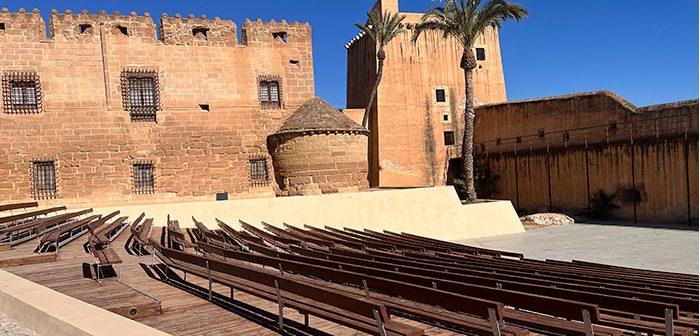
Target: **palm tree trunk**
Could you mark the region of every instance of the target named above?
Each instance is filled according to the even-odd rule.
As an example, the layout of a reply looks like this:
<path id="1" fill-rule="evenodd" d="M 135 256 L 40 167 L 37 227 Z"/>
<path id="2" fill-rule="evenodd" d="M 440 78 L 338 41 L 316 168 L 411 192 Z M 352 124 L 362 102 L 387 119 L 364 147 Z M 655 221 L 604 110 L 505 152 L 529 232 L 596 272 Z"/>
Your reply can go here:
<path id="1" fill-rule="evenodd" d="M 377 54 L 378 64 L 378 68 L 377 75 L 373 89 L 371 93 L 368 101 L 366 107 L 363 117 L 362 126 L 369 129 L 369 124 L 368 126 L 369 119 L 369 115 L 381 81 L 383 73 L 383 69 L 385 57 L 386 57 L 383 49 L 380 49 Z"/>
<path id="2" fill-rule="evenodd" d="M 476 63 L 474 56 L 470 48 L 464 51 L 461 67 L 464 69 L 466 98 L 465 107 L 465 122 L 463 139 L 462 144 L 462 157 L 464 173 L 464 177 L 466 181 L 467 200 L 472 201 L 477 199 L 477 196 L 474 183 L 474 160 L 473 149 L 474 121 L 475 117 L 474 102 L 473 73 Z"/>

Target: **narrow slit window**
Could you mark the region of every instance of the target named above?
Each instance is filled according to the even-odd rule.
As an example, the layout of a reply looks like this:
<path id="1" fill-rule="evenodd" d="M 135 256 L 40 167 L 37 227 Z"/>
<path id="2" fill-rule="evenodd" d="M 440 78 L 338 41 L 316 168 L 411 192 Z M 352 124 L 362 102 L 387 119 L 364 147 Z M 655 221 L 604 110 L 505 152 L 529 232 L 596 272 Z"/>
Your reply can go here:
<path id="1" fill-rule="evenodd" d="M 0 21 L 0 33 L 4 33 L 6 29 L 5 24 L 6 23 L 1 23 Z"/>
<path id="2" fill-rule="evenodd" d="M 486 60 L 486 57 L 485 48 L 476 48 L 476 58 L 478 61 L 482 61 Z"/>
<path id="3" fill-rule="evenodd" d="M 455 143 L 454 131 L 447 131 L 445 132 L 444 133 L 444 145 L 449 146 L 454 145 Z"/>
<path id="4" fill-rule="evenodd" d="M 567 142 L 568 141 L 570 140 L 570 133 L 568 132 L 564 132 L 562 135 L 563 141 Z"/>
<path id="5" fill-rule="evenodd" d="M 133 163 L 133 179 L 134 193 L 141 194 L 149 194 L 155 192 L 155 182 L 154 167 L 153 163 L 145 162 L 138 163 Z"/>
<path id="6" fill-rule="evenodd" d="M 249 160 L 250 177 L 251 185 L 254 186 L 264 186 L 269 184 L 269 176 L 267 162 L 267 158 L 257 158 Z"/>
<path id="7" fill-rule="evenodd" d="M 501 138 L 497 138 L 496 141 L 496 145 L 500 145 L 502 144 L 502 140 Z"/>
<path id="8" fill-rule="evenodd" d="M 262 107 L 267 108 L 281 108 L 280 90 L 280 86 L 279 81 L 273 81 L 264 80 L 259 82 L 259 100 Z"/>
<path id="9" fill-rule="evenodd" d="M 46 160 L 40 161 L 33 161 L 32 166 L 33 172 L 32 176 L 33 180 L 32 186 L 34 199 L 55 199 L 57 195 L 56 169 L 54 161 Z"/>
<path id="10" fill-rule="evenodd" d="M 540 129 L 539 131 L 538 129 L 538 138 L 543 139 L 545 138 L 545 133 L 544 129 Z"/>
<path id="11" fill-rule="evenodd" d="M 7 72 L 2 78 L 3 100 L 4 112 L 9 114 L 36 113 L 42 112 L 41 99 L 41 91 L 40 82 L 38 74 L 31 72 Z"/>
<path id="12" fill-rule="evenodd" d="M 446 102 L 446 93 L 444 89 L 437 89 L 435 90 L 436 98 L 436 102 Z"/>

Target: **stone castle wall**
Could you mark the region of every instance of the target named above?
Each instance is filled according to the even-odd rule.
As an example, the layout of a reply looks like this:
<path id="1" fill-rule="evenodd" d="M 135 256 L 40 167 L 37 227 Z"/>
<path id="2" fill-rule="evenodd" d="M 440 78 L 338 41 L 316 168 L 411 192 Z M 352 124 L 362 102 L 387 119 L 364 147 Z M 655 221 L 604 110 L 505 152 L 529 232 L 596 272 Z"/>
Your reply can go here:
<path id="1" fill-rule="evenodd" d="M 500 176 L 493 184 L 493 194 L 480 196 L 511 200 L 521 212 L 556 211 L 583 211 L 590 206 L 589 201 L 598 190 L 618 195 L 614 203 L 622 207 L 614 212 L 615 217 L 631 220 L 685 223 L 698 221 L 698 100 L 658 105 L 639 108 L 610 92 L 602 91 L 478 107 L 475 146 L 478 167 L 491 169 L 492 174 Z"/>
<path id="2" fill-rule="evenodd" d="M 59 204 L 94 200 L 109 201 L 142 200 L 151 202 L 174 197 L 213 198 L 213 193 L 228 192 L 230 197 L 250 197 L 258 195 L 274 196 L 275 181 L 266 186 L 252 186 L 249 175 L 248 160 L 253 157 L 269 157 L 265 137 L 276 129 L 293 111 L 314 94 L 313 65 L 310 26 L 306 23 L 247 21 L 243 24 L 241 42 L 236 37 L 236 24 L 229 20 L 162 16 L 159 37 L 151 15 L 91 13 L 51 12 L 49 24 L 50 37 L 45 35 L 45 24 L 38 11 L 12 13 L 4 9 L 0 14 L 0 75 L 11 71 L 34 72 L 40 77 L 42 109 L 40 113 L 22 114 L 0 113 L 0 201 L 17 201 L 31 199 L 31 161 L 39 159 L 56 160 Z M 155 122 L 133 122 L 123 107 L 121 72 L 128 69 L 148 70 L 157 73 L 161 106 Z M 155 193 L 144 195 L 133 193 L 132 163 L 151 161 L 155 169 Z M 273 78 L 280 81 L 282 108 L 263 108 L 258 100 L 258 78 Z"/>
<path id="3" fill-rule="evenodd" d="M 269 140 L 276 173 L 279 179 L 278 184 L 287 195 L 307 195 L 343 192 L 352 192 L 365 191 L 369 189 L 367 178 L 367 135 L 360 133 L 332 132 L 302 134 L 298 133 L 273 135 Z"/>

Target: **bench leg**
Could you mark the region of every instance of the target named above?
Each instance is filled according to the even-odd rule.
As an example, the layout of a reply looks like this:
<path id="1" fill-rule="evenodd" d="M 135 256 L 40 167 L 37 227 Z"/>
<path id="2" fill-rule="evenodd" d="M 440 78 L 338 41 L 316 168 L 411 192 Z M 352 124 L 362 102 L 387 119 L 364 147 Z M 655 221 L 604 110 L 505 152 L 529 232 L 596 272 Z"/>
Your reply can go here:
<path id="1" fill-rule="evenodd" d="M 206 265 L 208 276 L 208 282 L 209 296 L 209 300 L 211 303 L 213 298 L 212 291 L 212 287 L 211 272 L 209 264 L 209 261 L 206 261 Z"/>
<path id="2" fill-rule="evenodd" d="M 582 312 L 584 325 L 584 329 L 586 334 L 586 336 L 594 336 L 591 322 L 590 313 L 587 309 L 583 309 Z"/>
<path id="3" fill-rule="evenodd" d="M 668 336 L 673 336 L 674 334 L 674 329 L 673 310 L 671 309 L 665 309 L 665 321 L 666 331 L 665 335 Z"/>
<path id="4" fill-rule="evenodd" d="M 499 322 L 496 315 L 496 310 L 493 308 L 488 308 L 488 313 L 491 324 L 493 335 L 494 336 L 501 336 L 501 334 Z"/>
<path id="5" fill-rule="evenodd" d="M 278 323 L 280 331 L 284 332 L 284 310 L 283 312 L 284 304 L 281 295 L 281 294 L 278 281 L 275 278 L 274 282 L 278 303 Z"/>
<path id="6" fill-rule="evenodd" d="M 373 315 L 374 315 L 378 330 L 380 336 L 387 336 L 385 327 L 383 322 L 382 321 L 378 310 L 374 309 L 373 310 Z"/>

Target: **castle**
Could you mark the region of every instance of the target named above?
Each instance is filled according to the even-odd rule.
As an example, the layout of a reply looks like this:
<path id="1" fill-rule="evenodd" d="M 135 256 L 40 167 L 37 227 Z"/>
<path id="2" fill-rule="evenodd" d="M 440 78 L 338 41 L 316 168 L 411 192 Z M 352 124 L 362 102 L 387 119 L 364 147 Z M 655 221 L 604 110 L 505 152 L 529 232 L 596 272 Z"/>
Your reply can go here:
<path id="1" fill-rule="evenodd" d="M 644 107 L 638 107 L 609 91 L 576 94 L 521 101 L 507 101 L 498 32 L 491 28 L 476 43 L 474 52 L 478 65 L 474 72 L 474 82 L 476 113 L 474 141 L 477 170 L 483 172 L 480 198 L 510 199 L 520 212 L 553 211 L 557 210 L 578 212 L 590 207 L 590 201 L 599 190 L 618 195 L 616 217 L 637 221 L 696 222 L 698 217 L 698 101 L 694 100 Z M 461 47 L 451 38 L 446 40 L 438 33 L 423 34 L 415 44 L 411 39 L 414 27 L 423 14 L 399 12 L 398 0 L 378 0 L 374 8 L 404 15 L 405 30 L 384 48 L 387 55 L 382 82 L 370 115 L 369 180 L 372 187 L 419 187 L 451 184 L 462 174 L 461 143 L 464 121 L 465 91 L 463 71 L 459 66 Z M 348 114 L 359 120 L 375 79 L 376 67 L 376 47 L 371 39 L 361 33 L 346 45 L 348 58 L 347 97 Z"/>
<path id="2" fill-rule="evenodd" d="M 416 44 L 410 40 L 421 13 L 405 13 L 404 31 L 386 47 L 387 60 L 367 132 L 349 119 L 360 119 L 376 74 L 376 48 L 370 38 L 360 34 L 347 44 L 347 108 L 344 115 L 315 96 L 310 24 L 303 23 L 244 21 L 239 42 L 236 24 L 229 20 L 162 15 L 157 26 L 150 14 L 50 12 L 49 38 L 39 10 L 11 13 L 4 7 L 0 13 L 0 73 L 2 77 L 2 111 L 0 118 L 0 201 L 42 200 L 46 203 L 162 202 L 172 200 L 221 199 L 363 191 L 370 187 L 418 187 L 451 184 L 459 177 L 465 99 L 463 73 L 459 66 L 461 51 L 455 42 L 433 33 L 422 35 Z M 475 145 L 477 167 L 493 177 L 480 196 L 508 199 L 521 211 L 583 210 L 598 190 L 619 194 L 619 218 L 679 222 L 698 220 L 697 100 L 640 108 L 607 91 L 507 102 L 498 31 L 491 28 L 477 42 L 475 49 L 478 65 L 473 74 L 477 109 Z M 374 9 L 399 13 L 399 0 L 378 0 Z"/>
<path id="3" fill-rule="evenodd" d="M 0 201 L 39 199 L 64 203 L 85 201 L 102 202 L 140 201 L 155 202 L 172 199 L 267 197 L 285 193 L 284 179 L 276 182 L 266 137 L 315 94 L 310 27 L 308 23 L 247 21 L 241 26 L 242 40 L 238 41 L 236 24 L 230 20 L 163 15 L 157 28 L 150 14 L 91 13 L 51 12 L 47 39 L 44 20 L 38 11 L 11 13 L 4 7 L 0 15 L 0 71 L 2 75 L 3 111 L 0 115 Z M 347 155 L 325 159 L 323 170 L 314 174 L 314 190 L 305 193 L 337 192 L 339 188 L 354 190 L 366 189 L 367 180 L 345 172 L 356 172 L 354 158 Z M 332 125 L 326 125 L 322 132 L 337 133 Z M 335 161 L 346 165 L 336 169 Z M 351 177 L 358 185 L 349 185 Z"/>

